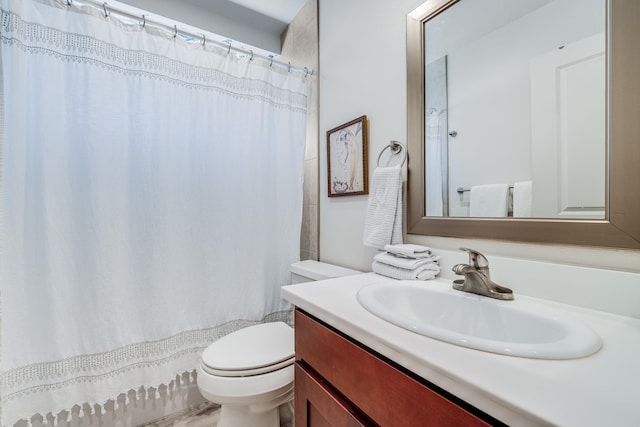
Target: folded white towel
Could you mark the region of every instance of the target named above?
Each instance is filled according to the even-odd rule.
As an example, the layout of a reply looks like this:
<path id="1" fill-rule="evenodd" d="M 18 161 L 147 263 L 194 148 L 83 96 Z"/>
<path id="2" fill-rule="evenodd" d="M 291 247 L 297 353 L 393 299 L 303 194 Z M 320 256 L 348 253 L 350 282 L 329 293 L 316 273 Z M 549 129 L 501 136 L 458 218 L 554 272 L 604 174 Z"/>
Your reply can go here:
<path id="1" fill-rule="evenodd" d="M 375 256 L 374 260 L 381 263 L 400 268 L 409 270 L 413 270 L 422 266 L 432 263 L 436 264 L 440 257 L 435 256 L 431 256 L 426 258 L 416 259 L 417 258 L 399 257 L 394 255 L 387 252 L 383 252 Z"/>
<path id="2" fill-rule="evenodd" d="M 491 184 L 485 185 L 472 186 L 470 192 L 470 217 L 506 217 L 508 213 L 509 187 L 508 184 Z"/>
<path id="3" fill-rule="evenodd" d="M 376 273 L 388 277 L 400 280 L 427 280 L 435 278 L 440 273 L 440 267 L 434 263 L 430 263 L 413 270 L 409 270 L 388 265 L 374 260 L 372 264 L 372 270 Z"/>
<path id="4" fill-rule="evenodd" d="M 431 251 L 429 247 L 419 245 L 411 244 L 389 244 L 384 246 L 384 250 L 394 255 L 417 259 L 422 258 L 427 258 L 431 256 Z"/>
<path id="5" fill-rule="evenodd" d="M 524 182 L 518 182 L 514 183 L 513 196 L 513 217 L 532 217 L 532 181 L 526 181 Z"/>
<path id="6" fill-rule="evenodd" d="M 402 243 L 402 168 L 398 165 L 389 167 L 377 167 L 372 176 L 371 188 L 367 205 L 363 241 L 364 245 L 381 249 L 387 244 Z"/>

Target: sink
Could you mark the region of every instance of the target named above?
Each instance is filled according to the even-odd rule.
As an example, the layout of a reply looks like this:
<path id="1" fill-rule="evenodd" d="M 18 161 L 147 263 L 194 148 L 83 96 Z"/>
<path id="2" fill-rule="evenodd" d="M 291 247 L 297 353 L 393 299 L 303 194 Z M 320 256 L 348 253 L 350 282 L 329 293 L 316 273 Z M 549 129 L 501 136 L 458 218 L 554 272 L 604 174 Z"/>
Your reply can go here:
<path id="1" fill-rule="evenodd" d="M 418 334 L 460 346 L 504 355 L 542 359 L 573 359 L 587 356 L 599 351 L 602 341 L 589 326 L 565 312 L 525 298 L 517 298 L 513 301 L 501 301 L 452 289 L 450 284 L 439 282 L 394 281 L 369 285 L 361 289 L 356 296 L 359 304 L 374 315 L 395 325 Z"/>

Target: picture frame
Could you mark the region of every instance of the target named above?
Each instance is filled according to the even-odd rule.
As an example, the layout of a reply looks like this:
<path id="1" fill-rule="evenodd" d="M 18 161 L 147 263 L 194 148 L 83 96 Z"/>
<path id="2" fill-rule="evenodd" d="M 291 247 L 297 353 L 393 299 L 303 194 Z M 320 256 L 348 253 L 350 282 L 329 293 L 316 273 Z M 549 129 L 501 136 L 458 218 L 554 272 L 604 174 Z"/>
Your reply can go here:
<path id="1" fill-rule="evenodd" d="M 328 197 L 359 195 L 368 194 L 368 150 L 367 117 L 364 115 L 349 122 L 327 131 L 327 145 Z"/>

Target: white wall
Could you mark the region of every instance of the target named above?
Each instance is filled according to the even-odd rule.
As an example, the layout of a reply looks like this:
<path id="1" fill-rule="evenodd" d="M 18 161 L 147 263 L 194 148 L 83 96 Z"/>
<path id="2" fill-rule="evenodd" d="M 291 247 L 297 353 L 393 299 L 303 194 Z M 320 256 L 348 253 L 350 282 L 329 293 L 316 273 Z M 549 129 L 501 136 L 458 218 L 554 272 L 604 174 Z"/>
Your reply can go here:
<path id="1" fill-rule="evenodd" d="M 320 154 L 320 260 L 364 271 L 370 271 L 370 263 L 377 250 L 361 245 L 367 196 L 328 198 L 326 184 L 326 131 L 366 113 L 369 120 L 369 170 L 373 171 L 378 154 L 391 138 L 406 142 L 406 86 L 405 45 L 406 14 L 421 4 L 424 0 L 348 0 L 320 0 Z M 461 246 L 468 246 L 484 252 L 488 255 L 511 257 L 640 272 L 640 251 L 628 251 L 553 245 L 533 245 L 480 240 L 457 239 L 409 235 L 406 241 L 428 245 L 437 250 L 456 250 Z"/>
<path id="2" fill-rule="evenodd" d="M 406 141 L 405 50 L 405 28 L 406 14 L 423 2 L 419 0 L 377 0 L 373 2 L 366 0 L 320 0 L 319 8 L 320 36 L 320 154 L 320 258 L 324 261 L 368 271 L 376 250 L 362 246 L 362 233 L 367 196 L 327 197 L 326 131 L 365 114 L 368 118 L 369 152 L 369 170 L 371 175 L 379 152 L 391 140 Z"/>

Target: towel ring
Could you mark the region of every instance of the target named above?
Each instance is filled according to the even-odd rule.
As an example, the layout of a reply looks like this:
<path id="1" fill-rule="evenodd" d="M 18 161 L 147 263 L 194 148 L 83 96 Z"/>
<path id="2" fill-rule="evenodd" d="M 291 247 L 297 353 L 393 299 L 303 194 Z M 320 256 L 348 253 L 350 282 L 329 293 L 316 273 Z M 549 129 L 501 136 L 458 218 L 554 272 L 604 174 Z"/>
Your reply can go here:
<path id="1" fill-rule="evenodd" d="M 380 160 L 384 152 L 388 149 L 391 151 L 392 155 L 396 155 L 403 151 L 403 159 L 400 167 L 404 166 L 407 159 L 407 152 L 406 148 L 403 144 L 398 141 L 391 140 L 389 144 L 382 149 L 378 157 L 377 162 L 377 166 L 380 167 Z"/>

